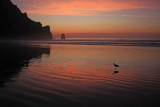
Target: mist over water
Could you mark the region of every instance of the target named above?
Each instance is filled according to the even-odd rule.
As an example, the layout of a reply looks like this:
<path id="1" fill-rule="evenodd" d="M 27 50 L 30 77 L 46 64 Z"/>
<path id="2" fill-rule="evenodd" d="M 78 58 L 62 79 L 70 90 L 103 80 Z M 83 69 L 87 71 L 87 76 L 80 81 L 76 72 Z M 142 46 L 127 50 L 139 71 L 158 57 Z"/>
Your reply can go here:
<path id="1" fill-rule="evenodd" d="M 2 58 L 1 63 L 4 65 L 1 67 L 0 84 L 0 101 L 3 106 L 8 107 L 16 106 L 33 107 L 102 107 L 142 107 L 147 106 L 151 107 L 159 105 L 160 93 L 160 78 L 159 80 L 160 72 L 159 73 L 160 65 L 159 67 L 160 60 L 160 48 L 156 46 L 132 46 L 123 46 L 89 45 L 84 45 L 84 41 L 85 40 L 77 40 L 83 42 L 81 45 L 74 45 L 69 43 L 76 40 L 57 40 L 53 41 L 44 41 L 38 42 L 28 41 L 15 41 L 21 44 L 9 45 L 1 45 L 1 54 L 0 54 Z M 65 44 L 54 44 L 55 41 L 61 42 L 70 42 Z M 117 63 L 120 67 L 116 69 L 113 65 L 113 63 Z M 114 71 L 120 71 L 115 74 Z M 96 41 L 91 41 L 94 43 Z M 158 40 L 155 42 L 159 42 Z"/>
<path id="2" fill-rule="evenodd" d="M 87 45 L 109 45 L 124 46 L 148 46 L 159 47 L 160 45 L 160 39 L 156 39 L 140 38 L 67 38 L 66 40 L 62 40 L 58 38 L 57 39 L 53 39 L 53 42 L 49 42 L 52 44 L 72 44 Z"/>
<path id="3" fill-rule="evenodd" d="M 63 39 L 57 38 L 53 38 L 53 40 L 4 40 L 2 41 L 1 39 L 0 43 L 5 43 L 22 44 L 65 44 L 82 45 L 100 45 L 117 46 L 138 46 L 155 47 L 160 47 L 160 38 L 151 38 L 153 39 L 149 38 L 69 38 Z"/>
<path id="4" fill-rule="evenodd" d="M 151 38 L 153 39 L 147 38 L 67 38 L 66 36 L 66 39 L 55 38 L 52 40 L 29 40 L 31 41 L 27 40 L 16 40 L 12 41 L 14 40 L 7 41 L 9 40 L 0 41 L 0 43 L 6 43 L 23 44 L 66 44 L 83 45 L 100 45 L 117 46 L 144 46 L 149 47 L 147 46 L 152 47 L 160 47 L 160 39 L 158 38 Z"/>

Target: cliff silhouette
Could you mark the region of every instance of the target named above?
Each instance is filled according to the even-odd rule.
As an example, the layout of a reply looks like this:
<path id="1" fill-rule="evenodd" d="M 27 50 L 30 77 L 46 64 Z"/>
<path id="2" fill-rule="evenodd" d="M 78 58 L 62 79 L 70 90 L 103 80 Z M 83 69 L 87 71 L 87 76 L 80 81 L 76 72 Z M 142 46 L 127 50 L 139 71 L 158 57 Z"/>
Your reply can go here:
<path id="1" fill-rule="evenodd" d="M 0 14 L 1 12 L 0 19 L 0 38 L 4 38 L 19 39 L 52 39 L 52 33 L 50 31 L 50 26 L 47 26 L 49 25 L 43 27 L 41 23 L 40 22 L 36 22 L 27 17 L 27 13 L 22 13 L 20 9 L 9 0 L 0 0 Z"/>

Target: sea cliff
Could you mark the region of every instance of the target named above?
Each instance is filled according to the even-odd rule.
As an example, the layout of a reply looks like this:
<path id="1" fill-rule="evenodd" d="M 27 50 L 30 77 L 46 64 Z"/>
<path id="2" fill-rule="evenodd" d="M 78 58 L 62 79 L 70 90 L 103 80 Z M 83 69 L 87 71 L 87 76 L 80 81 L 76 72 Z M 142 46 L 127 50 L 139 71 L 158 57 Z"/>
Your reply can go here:
<path id="1" fill-rule="evenodd" d="M 50 31 L 50 26 L 41 26 L 43 25 L 39 22 L 36 22 L 27 17 L 27 13 L 22 13 L 20 9 L 9 0 L 1 0 L 0 3 L 0 14 L 1 12 L 0 19 L 0 38 L 4 38 L 19 39 L 50 39 L 51 41 L 52 37 L 52 33 Z"/>

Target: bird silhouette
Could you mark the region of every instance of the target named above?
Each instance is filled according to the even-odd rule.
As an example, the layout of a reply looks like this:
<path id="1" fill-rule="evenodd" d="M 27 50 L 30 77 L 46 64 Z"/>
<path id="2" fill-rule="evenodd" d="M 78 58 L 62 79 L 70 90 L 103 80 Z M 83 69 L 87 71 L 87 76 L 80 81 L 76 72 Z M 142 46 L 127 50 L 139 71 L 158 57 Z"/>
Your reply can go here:
<path id="1" fill-rule="evenodd" d="M 115 68 L 116 70 L 118 66 L 119 67 L 121 67 L 117 64 L 113 63 L 113 64 Z"/>

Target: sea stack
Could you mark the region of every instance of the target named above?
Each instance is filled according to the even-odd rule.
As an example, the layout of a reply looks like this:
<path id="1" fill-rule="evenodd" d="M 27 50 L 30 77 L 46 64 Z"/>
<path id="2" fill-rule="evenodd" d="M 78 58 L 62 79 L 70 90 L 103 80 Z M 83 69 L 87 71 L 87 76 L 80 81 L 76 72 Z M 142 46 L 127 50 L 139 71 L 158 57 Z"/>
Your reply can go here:
<path id="1" fill-rule="evenodd" d="M 12 0 L 0 0 L 0 14 L 1 12 L 0 19 L 0 39 L 35 39 L 33 40 L 45 39 L 52 40 L 52 33 L 50 31 L 50 26 L 42 26 L 42 25 L 40 22 L 36 22 L 34 21 L 29 18 L 28 17 L 27 13 L 22 13 L 20 9 L 15 5 L 10 1 Z"/>
<path id="2" fill-rule="evenodd" d="M 61 39 L 65 40 L 63 39 L 65 39 L 65 34 L 61 34 Z"/>

